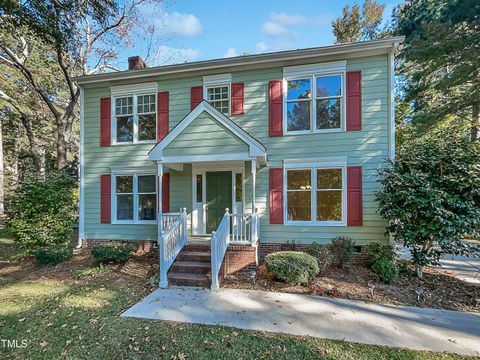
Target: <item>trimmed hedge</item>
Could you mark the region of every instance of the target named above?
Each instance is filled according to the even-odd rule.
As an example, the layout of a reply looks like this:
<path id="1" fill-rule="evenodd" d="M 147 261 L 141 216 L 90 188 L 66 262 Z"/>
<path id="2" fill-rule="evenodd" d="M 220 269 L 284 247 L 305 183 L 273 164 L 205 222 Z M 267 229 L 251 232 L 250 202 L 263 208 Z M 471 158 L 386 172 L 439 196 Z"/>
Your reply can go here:
<path id="1" fill-rule="evenodd" d="M 268 271 L 273 272 L 279 280 L 292 284 L 306 284 L 313 280 L 319 272 L 318 262 L 316 258 L 303 252 L 289 251 L 282 252 L 278 252 L 269 254 L 265 257 L 265 263 Z"/>
<path id="2" fill-rule="evenodd" d="M 366 255 L 365 259 L 366 263 L 369 267 L 372 267 L 374 263 L 381 259 L 385 259 L 387 260 L 394 261 L 397 256 L 395 250 L 392 246 L 388 245 L 383 245 L 377 242 L 367 244 L 366 249 Z"/>
<path id="3" fill-rule="evenodd" d="M 306 253 L 316 258 L 319 266 L 320 273 L 324 273 L 332 263 L 333 259 L 333 256 L 328 246 L 319 244 L 315 242 L 307 247 Z"/>
<path id="4" fill-rule="evenodd" d="M 69 246 L 53 245 L 48 246 L 37 248 L 35 253 L 35 257 L 38 263 L 42 265 L 49 265 L 53 266 L 68 260 L 73 257 L 73 249 Z"/>
<path id="5" fill-rule="evenodd" d="M 374 263 L 372 267 L 372 271 L 378 276 L 381 281 L 387 284 L 391 284 L 397 279 L 398 275 L 398 269 L 396 265 L 393 261 L 386 259 L 379 259 Z"/>
<path id="6" fill-rule="evenodd" d="M 138 245 L 133 242 L 123 241 L 109 241 L 111 242 L 100 243 L 95 245 L 92 250 L 92 256 L 97 260 L 103 263 L 112 262 L 122 262 L 128 260 L 132 255 L 138 248 Z"/>

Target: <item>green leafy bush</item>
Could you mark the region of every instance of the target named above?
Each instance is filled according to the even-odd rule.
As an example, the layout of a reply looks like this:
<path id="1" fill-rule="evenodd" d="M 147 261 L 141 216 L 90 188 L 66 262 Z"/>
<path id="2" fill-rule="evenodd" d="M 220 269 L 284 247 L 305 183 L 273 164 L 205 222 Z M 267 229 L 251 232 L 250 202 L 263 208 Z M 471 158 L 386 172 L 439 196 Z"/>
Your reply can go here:
<path id="1" fill-rule="evenodd" d="M 50 245 L 64 245 L 70 242 L 75 223 L 74 217 L 78 201 L 78 191 L 75 177 L 65 172 L 54 172 L 49 174 L 45 180 L 34 180 L 22 182 L 7 201 L 6 206 L 6 227 L 19 248 L 25 253 L 32 253 L 39 247 Z"/>
<path id="2" fill-rule="evenodd" d="M 350 237 L 346 236 L 338 236 L 332 240 L 332 251 L 336 261 L 338 265 L 343 269 L 351 259 L 353 257 L 354 249 L 355 242 Z"/>
<path id="3" fill-rule="evenodd" d="M 387 284 L 391 284 L 397 279 L 398 275 L 398 269 L 394 261 L 386 259 L 379 259 L 372 265 L 372 269 L 374 273 L 378 276 L 381 281 Z"/>
<path id="4" fill-rule="evenodd" d="M 397 153 L 396 160 L 388 162 L 387 166 L 379 172 L 379 180 L 384 189 L 376 194 L 380 213 L 388 221 L 387 232 L 393 235 L 396 241 L 401 242 L 411 251 L 412 261 L 416 268 L 417 276 L 422 277 L 422 270 L 424 266 L 437 264 L 445 254 L 468 255 L 479 253 L 480 247 L 463 241 L 465 234 L 475 235 L 480 233 L 480 141 L 472 142 L 468 133 L 451 123 L 445 127 L 431 130 L 426 135 L 403 144 Z"/>
<path id="5" fill-rule="evenodd" d="M 318 262 L 317 259 L 312 256 L 302 252 L 290 251 L 285 251 L 283 252 L 279 252 L 268 254 L 265 258 L 265 263 L 268 271 L 273 272 L 279 280 L 292 284 L 306 284 L 314 279 L 319 272 Z"/>
<path id="6" fill-rule="evenodd" d="M 111 267 L 102 263 L 101 263 L 96 266 L 88 268 L 82 269 L 76 271 L 74 277 L 76 279 L 81 279 L 85 277 L 92 277 L 100 274 L 106 272 Z"/>
<path id="7" fill-rule="evenodd" d="M 387 260 L 394 261 L 397 256 L 395 250 L 392 246 L 388 245 L 383 245 L 379 243 L 375 242 L 367 245 L 366 248 L 366 256 L 365 260 L 368 266 L 372 267 L 375 262 L 381 259 L 385 259 Z"/>
<path id="8" fill-rule="evenodd" d="M 49 265 L 53 266 L 68 260 L 73 256 L 73 251 L 72 247 L 64 245 L 49 245 L 51 246 L 40 247 L 36 249 L 35 253 L 35 257 L 38 263 L 42 265 Z"/>
<path id="9" fill-rule="evenodd" d="M 92 256 L 97 260 L 103 263 L 110 262 L 122 262 L 128 260 L 132 255 L 138 248 L 138 245 L 133 242 L 123 241 L 109 241 L 111 242 L 99 243 L 94 246 L 92 250 Z"/>
<path id="10" fill-rule="evenodd" d="M 333 260 L 333 256 L 328 246 L 324 245 L 318 244 L 314 242 L 307 247 L 306 253 L 316 258 L 318 263 L 319 269 L 319 273 L 324 273 L 328 268 L 331 264 Z"/>

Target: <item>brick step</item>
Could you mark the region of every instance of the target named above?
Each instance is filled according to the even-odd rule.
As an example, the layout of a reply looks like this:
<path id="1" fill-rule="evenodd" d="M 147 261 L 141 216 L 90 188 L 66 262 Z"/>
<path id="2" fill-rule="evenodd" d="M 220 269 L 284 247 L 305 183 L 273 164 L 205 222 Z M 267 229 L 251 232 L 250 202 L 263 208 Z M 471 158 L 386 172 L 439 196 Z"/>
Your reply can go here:
<path id="1" fill-rule="evenodd" d="M 200 251 L 181 251 L 176 259 L 181 261 L 196 262 L 207 262 L 210 264 L 211 259 L 211 255 L 210 252 Z"/>
<path id="2" fill-rule="evenodd" d="M 205 274 L 190 273 L 170 272 L 168 275 L 168 279 L 171 284 L 185 286 L 193 286 L 208 287 L 211 285 L 211 281 L 209 277 Z"/>
<path id="3" fill-rule="evenodd" d="M 211 262 L 190 261 L 186 261 L 176 260 L 172 266 L 172 272 L 181 273 L 207 274 L 209 273 L 211 268 L 210 263 Z"/>

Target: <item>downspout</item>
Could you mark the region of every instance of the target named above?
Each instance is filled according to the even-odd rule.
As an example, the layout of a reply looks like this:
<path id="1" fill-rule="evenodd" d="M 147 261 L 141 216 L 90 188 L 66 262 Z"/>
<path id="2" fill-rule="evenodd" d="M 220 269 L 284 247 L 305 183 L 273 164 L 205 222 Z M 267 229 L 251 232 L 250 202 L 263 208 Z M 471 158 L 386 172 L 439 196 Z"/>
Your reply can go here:
<path id="1" fill-rule="evenodd" d="M 79 206 L 79 220 L 78 243 L 76 247 L 77 249 L 81 248 L 83 244 L 84 234 L 84 223 L 85 219 L 84 214 L 84 90 L 80 85 L 80 173 Z"/>

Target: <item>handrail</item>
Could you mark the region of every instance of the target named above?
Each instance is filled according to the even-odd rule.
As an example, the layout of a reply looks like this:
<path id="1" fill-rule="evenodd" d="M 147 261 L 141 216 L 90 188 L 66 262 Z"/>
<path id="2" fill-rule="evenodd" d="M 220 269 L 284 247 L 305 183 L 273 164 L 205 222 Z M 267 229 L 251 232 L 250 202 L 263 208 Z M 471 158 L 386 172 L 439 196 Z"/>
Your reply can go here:
<path id="1" fill-rule="evenodd" d="M 211 282 L 212 280 L 211 289 L 214 290 L 218 290 L 219 286 L 219 275 L 220 271 L 227 248 L 230 241 L 230 217 L 229 210 L 227 207 L 225 214 L 220 223 L 216 231 L 212 231 L 212 237 L 210 241 L 211 249 Z"/>
<path id="2" fill-rule="evenodd" d="M 181 213 L 175 213 L 159 214 L 159 220 L 158 235 L 159 254 L 160 266 L 160 287 L 165 288 L 168 286 L 168 280 L 167 275 L 168 271 L 183 247 L 187 241 L 187 215 L 186 210 L 184 207 Z"/>

